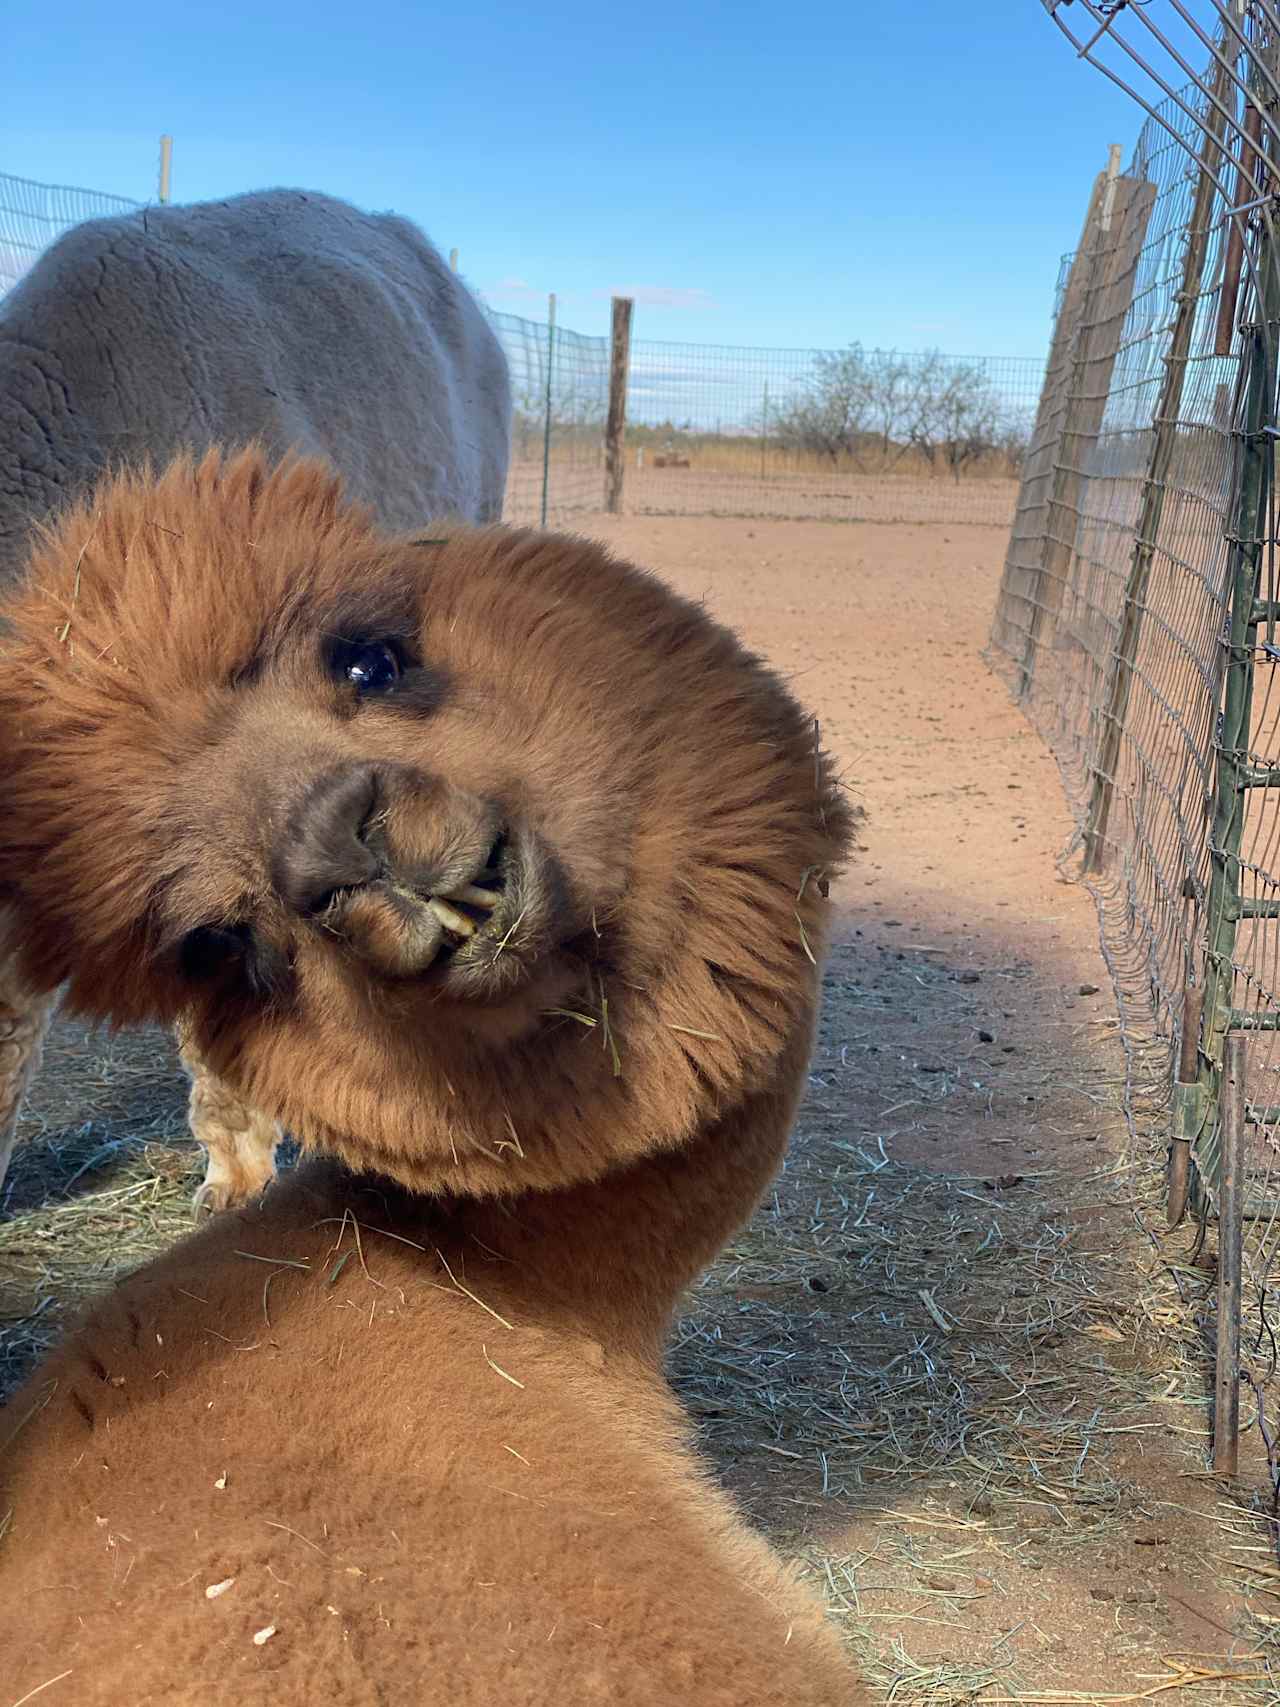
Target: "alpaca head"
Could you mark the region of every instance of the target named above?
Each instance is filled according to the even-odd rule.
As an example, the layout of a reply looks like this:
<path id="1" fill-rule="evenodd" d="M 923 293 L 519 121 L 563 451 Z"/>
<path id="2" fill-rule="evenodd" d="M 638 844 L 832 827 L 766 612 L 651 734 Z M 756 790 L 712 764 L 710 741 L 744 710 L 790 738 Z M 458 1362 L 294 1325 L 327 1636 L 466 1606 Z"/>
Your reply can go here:
<path id="1" fill-rule="evenodd" d="M 183 1019 L 211 1064 L 301 1136 L 423 1189 L 498 1192 L 568 1183 L 685 1139 L 704 1121 L 768 1085 L 780 1057 L 813 1015 L 827 875 L 843 857 L 850 817 L 807 720 L 778 681 L 699 609 L 584 540 L 439 525 L 420 537 L 385 537 L 321 466 L 292 460 L 274 469 L 253 451 L 114 478 L 42 537 L 23 585 L 4 606 L 0 661 L 0 873 L 26 975 L 45 989 L 67 980 L 75 1008 L 119 1022 Z"/>

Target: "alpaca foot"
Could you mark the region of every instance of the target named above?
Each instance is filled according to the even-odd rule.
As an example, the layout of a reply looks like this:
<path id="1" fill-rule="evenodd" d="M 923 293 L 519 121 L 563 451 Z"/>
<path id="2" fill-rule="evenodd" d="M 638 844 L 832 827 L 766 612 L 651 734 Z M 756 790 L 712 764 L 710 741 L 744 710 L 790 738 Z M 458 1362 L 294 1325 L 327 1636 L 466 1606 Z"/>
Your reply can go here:
<path id="1" fill-rule="evenodd" d="M 204 1063 L 184 1025 L 178 1026 L 178 1041 L 182 1060 L 192 1080 L 188 1114 L 191 1133 L 208 1153 L 205 1179 L 194 1195 L 195 1212 L 218 1211 L 247 1204 L 259 1195 L 275 1176 L 275 1151 L 284 1134 L 278 1122 L 254 1108 Z"/>
<path id="2" fill-rule="evenodd" d="M 241 1133 L 223 1133 L 215 1143 L 205 1131 L 200 1140 L 208 1146 L 208 1160 L 205 1178 L 194 1194 L 193 1204 L 196 1215 L 244 1206 L 257 1197 L 275 1178 L 275 1149 L 280 1137 L 279 1127 L 260 1116 L 255 1116 L 249 1127 Z"/>

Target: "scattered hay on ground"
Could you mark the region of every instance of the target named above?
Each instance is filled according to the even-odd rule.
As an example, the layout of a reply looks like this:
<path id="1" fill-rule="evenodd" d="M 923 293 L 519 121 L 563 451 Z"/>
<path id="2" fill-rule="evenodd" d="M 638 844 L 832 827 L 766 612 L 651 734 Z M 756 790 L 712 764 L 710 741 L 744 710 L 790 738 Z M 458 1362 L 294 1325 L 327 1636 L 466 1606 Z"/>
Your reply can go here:
<path id="1" fill-rule="evenodd" d="M 203 1173 L 202 1157 L 186 1133 L 186 1087 L 168 1036 L 146 1032 L 119 1038 L 97 1036 L 72 1023 L 59 1022 L 51 1037 L 37 1093 L 24 1116 L 18 1143 L 0 1201 L 0 1400 L 12 1390 L 39 1356 L 56 1340 L 69 1311 L 180 1238 L 192 1226 L 192 1195 Z"/>
<path id="2" fill-rule="evenodd" d="M 1177 1689 L 1200 1699 L 1280 1699 L 1280 1624 L 1238 1629 L 1230 1592 L 1280 1596 L 1280 1566 L 1245 1479 L 1231 1491 L 1206 1470 L 1216 1263 L 1211 1248 L 1195 1251 L 1194 1229 L 1163 1242 L 1149 1235 L 1161 1180 L 1157 1169 L 1121 1162 L 1082 1174 L 975 1177 L 894 1164 L 874 1138 L 860 1144 L 809 1127 L 802 1130 L 778 1193 L 693 1294 L 672 1348 L 672 1376 L 733 1492 L 802 1566 L 850 1637 L 869 1680 L 900 1702 L 1131 1701 Z M 1045 1678 L 1072 1678 L 1071 1597 L 1114 1626 L 1109 1652 L 1122 1664 L 1114 1694 L 1045 1690 Z M 992 1602 L 1008 1606 L 1008 1633 L 991 1639 Z M 1220 1537 L 1203 1555 L 1186 1540 L 1197 1529 Z M 1243 1547 L 1253 1575 L 1246 1585 L 1237 1564 Z"/>
<path id="3" fill-rule="evenodd" d="M 801 1564 L 849 1635 L 869 1679 L 899 1703 L 1130 1701 L 1178 1689 L 1201 1699 L 1277 1699 L 1266 1679 L 1280 1674 L 1280 1564 L 1250 1486 L 1224 1489 L 1204 1469 L 1215 1277 L 1212 1247 L 1195 1252 L 1192 1232 L 1162 1244 L 1148 1234 L 1140 1205 L 1158 1202 L 1159 1171 L 1121 1163 L 1073 1177 L 1058 1171 L 984 1178 L 895 1163 L 875 1136 L 859 1140 L 816 1099 L 804 1115 L 789 1164 L 770 1201 L 691 1295 L 671 1346 L 670 1371 L 716 1465 L 745 1507 Z M 68 1310 L 187 1231 L 202 1157 L 185 1133 L 185 1087 L 166 1038 L 126 1038 L 98 1046 L 63 1024 L 51 1053 L 35 1127 L 15 1159 L 0 1236 L 0 1385 L 9 1390 L 56 1336 Z M 1111 1696 L 1044 1688 L 1070 1661 L 1054 1649 L 1058 1618 L 1028 1611 L 1035 1591 L 1068 1572 L 1085 1594 L 1114 1594 L 1117 1652 L 1132 1658 Z M 1250 1641 L 1240 1640 L 1229 1615 L 1193 1588 L 1199 1641 L 1165 1616 L 1171 1597 L 1154 1570 L 1170 1562 L 1179 1515 L 1191 1507 L 1222 1541 L 1214 1559 L 1179 1560 L 1177 1582 L 1201 1572 L 1234 1582 L 1251 1610 Z M 92 1122 L 60 1126 L 50 1100 L 79 1049 L 79 1088 L 68 1071 L 68 1101 L 95 1110 Z M 995 1596 L 1008 1602 L 1010 1630 L 992 1637 L 989 1619 L 965 1623 Z M 1090 1080 L 1090 1094 L 1116 1100 L 1121 1086 Z M 83 1050 L 97 1049 L 86 1079 Z"/>

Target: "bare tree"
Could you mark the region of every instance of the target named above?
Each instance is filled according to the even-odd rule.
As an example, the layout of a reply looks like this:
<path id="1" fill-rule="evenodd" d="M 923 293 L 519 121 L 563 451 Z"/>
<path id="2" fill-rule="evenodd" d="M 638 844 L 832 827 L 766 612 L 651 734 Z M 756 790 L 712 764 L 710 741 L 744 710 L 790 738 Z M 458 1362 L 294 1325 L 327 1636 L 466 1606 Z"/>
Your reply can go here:
<path id="1" fill-rule="evenodd" d="M 911 358 L 895 352 L 876 352 L 867 365 L 871 421 L 879 442 L 880 455 L 888 463 L 896 462 L 908 450 L 906 427 L 912 394 Z"/>
<path id="2" fill-rule="evenodd" d="M 823 455 L 837 465 L 843 456 L 858 465 L 860 449 L 868 434 L 873 412 L 872 391 L 867 359 L 861 347 L 853 344 L 846 352 L 815 353 L 812 373 L 793 397 L 771 412 L 767 425 L 768 435 L 783 448 Z"/>
<path id="3" fill-rule="evenodd" d="M 908 390 L 911 398 L 907 410 L 907 434 L 910 444 L 931 463 L 947 467 L 958 482 L 965 466 L 997 451 L 1002 423 L 1000 401 L 984 371 L 976 364 L 951 362 L 935 350 L 911 359 Z"/>
<path id="4" fill-rule="evenodd" d="M 843 352 L 815 354 L 812 370 L 791 398 L 760 419 L 760 433 L 783 448 L 821 455 L 837 465 L 844 459 L 861 468 L 863 455 L 872 448 L 888 466 L 912 450 L 936 469 L 947 468 L 958 481 L 967 466 L 1002 452 L 1020 458 L 1021 451 L 1008 441 L 1011 428 L 997 393 L 980 365 L 953 361 L 935 350 L 908 356 L 893 352 L 867 352 L 856 343 Z"/>
<path id="5" fill-rule="evenodd" d="M 1020 478 L 1024 462 L 1030 448 L 1031 438 L 1031 422 L 1025 417 L 1025 412 L 1013 410 L 1009 412 L 997 436 L 997 452 L 1004 462 L 1011 477 Z"/>

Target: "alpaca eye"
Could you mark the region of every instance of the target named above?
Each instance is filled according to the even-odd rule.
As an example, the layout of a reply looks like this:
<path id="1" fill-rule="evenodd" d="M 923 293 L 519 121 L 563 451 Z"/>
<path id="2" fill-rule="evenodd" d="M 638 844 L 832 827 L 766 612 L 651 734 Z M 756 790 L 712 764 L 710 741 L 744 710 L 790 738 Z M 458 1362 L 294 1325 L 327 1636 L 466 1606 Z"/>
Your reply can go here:
<path id="1" fill-rule="evenodd" d="M 191 982 L 204 982 L 216 977 L 243 959 L 250 942 L 250 934 L 246 927 L 201 926 L 188 932 L 179 944 L 179 963 L 183 975 Z"/>
<path id="2" fill-rule="evenodd" d="M 292 967 L 282 951 L 261 938 L 248 923 L 197 927 L 187 932 L 178 945 L 178 963 L 182 976 L 194 985 L 211 985 L 235 977 L 255 997 L 265 1000 L 278 1000 L 287 997 L 292 985 Z"/>
<path id="3" fill-rule="evenodd" d="M 360 642 L 349 644 L 341 648 L 335 661 L 337 669 L 345 680 L 351 683 L 360 695 L 383 692 L 395 684 L 401 674 L 400 659 L 390 645 L 382 642 Z"/>

